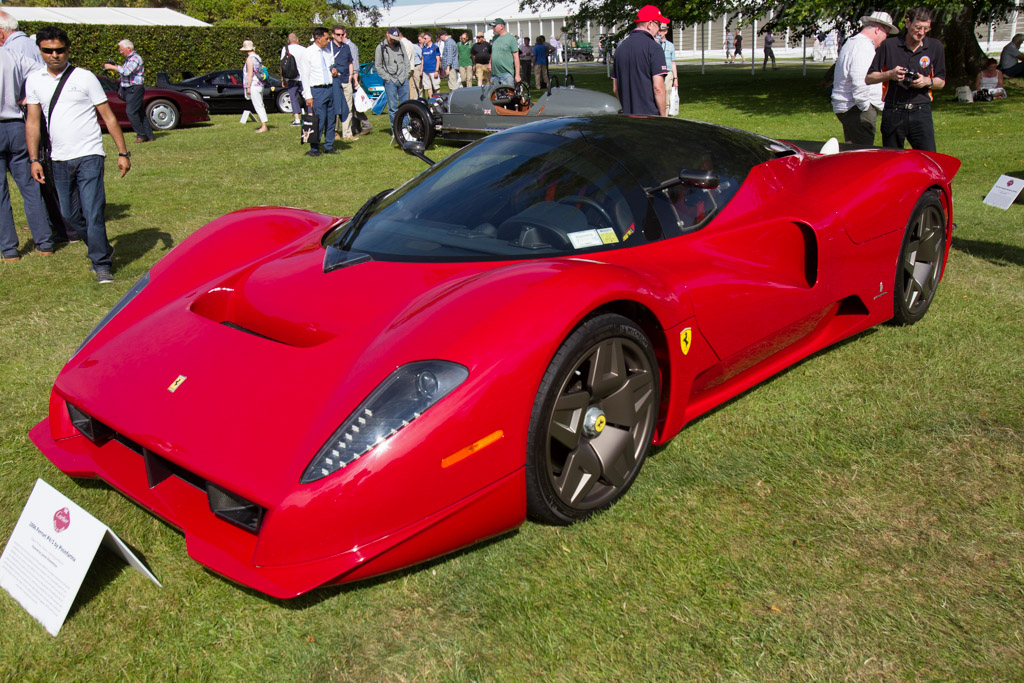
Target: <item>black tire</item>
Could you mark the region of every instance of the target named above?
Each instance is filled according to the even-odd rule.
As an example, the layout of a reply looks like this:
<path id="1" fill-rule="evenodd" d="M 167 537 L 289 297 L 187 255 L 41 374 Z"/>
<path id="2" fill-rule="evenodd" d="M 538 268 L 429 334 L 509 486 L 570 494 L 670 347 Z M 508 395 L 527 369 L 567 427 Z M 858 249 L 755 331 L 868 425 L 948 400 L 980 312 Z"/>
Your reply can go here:
<path id="1" fill-rule="evenodd" d="M 287 90 L 282 89 L 275 95 L 275 106 L 277 111 L 281 113 L 289 114 L 293 113 L 291 98 Z"/>
<path id="2" fill-rule="evenodd" d="M 910 217 L 901 246 L 896 271 L 894 287 L 894 315 L 892 322 L 897 325 L 910 325 L 921 319 L 926 313 L 935 295 L 943 269 L 946 250 L 947 228 L 947 218 L 941 201 L 935 190 L 924 193 L 918 201 Z"/>
<path id="3" fill-rule="evenodd" d="M 151 127 L 155 130 L 167 131 L 175 129 L 179 125 L 180 119 L 180 112 L 177 106 L 172 101 L 160 98 L 152 101 L 146 105 L 146 114 L 149 120 Z"/>
<path id="4" fill-rule="evenodd" d="M 650 448 L 658 412 L 660 382 L 652 343 L 641 329 L 627 318 L 613 314 L 603 314 L 584 321 L 562 344 L 543 377 L 531 416 L 526 456 L 527 513 L 534 520 L 559 525 L 571 524 L 609 507 L 629 489 L 638 474 Z"/>
<path id="5" fill-rule="evenodd" d="M 422 102 L 414 100 L 409 100 L 399 105 L 394 119 L 393 132 L 396 141 L 401 146 L 410 141 L 420 141 L 428 148 L 434 139 L 434 130 L 429 112 Z"/>

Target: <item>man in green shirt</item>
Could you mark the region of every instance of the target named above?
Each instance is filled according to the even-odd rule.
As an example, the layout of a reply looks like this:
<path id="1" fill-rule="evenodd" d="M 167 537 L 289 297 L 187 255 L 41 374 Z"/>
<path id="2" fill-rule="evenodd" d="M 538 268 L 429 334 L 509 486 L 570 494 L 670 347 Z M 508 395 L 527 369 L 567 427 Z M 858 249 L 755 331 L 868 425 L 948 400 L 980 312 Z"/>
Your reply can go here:
<path id="1" fill-rule="evenodd" d="M 507 32 L 504 18 L 497 18 L 491 22 L 496 37 L 492 40 L 491 63 L 491 73 L 490 84 L 495 85 L 507 85 L 511 86 L 521 81 L 519 55 L 519 48 L 515 37 Z"/>
<path id="2" fill-rule="evenodd" d="M 472 86 L 473 65 L 473 60 L 471 52 L 472 46 L 467 32 L 462 32 L 458 45 L 458 61 L 459 73 L 463 87 L 468 87 Z"/>

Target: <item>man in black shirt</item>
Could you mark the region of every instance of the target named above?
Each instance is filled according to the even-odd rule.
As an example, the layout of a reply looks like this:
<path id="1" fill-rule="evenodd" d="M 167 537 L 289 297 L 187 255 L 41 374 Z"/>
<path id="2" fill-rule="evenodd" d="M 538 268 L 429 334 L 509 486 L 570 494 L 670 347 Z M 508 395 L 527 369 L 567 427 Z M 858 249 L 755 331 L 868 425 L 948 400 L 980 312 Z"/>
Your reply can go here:
<path id="1" fill-rule="evenodd" d="M 926 37 L 931 25 L 932 13 L 926 7 L 916 7 L 909 11 L 906 20 L 906 34 L 887 38 L 878 48 L 865 80 L 867 85 L 882 83 L 884 104 L 881 127 L 883 146 L 902 149 L 908 140 L 912 148 L 927 151 L 937 151 L 930 107 L 933 91 L 944 88 L 946 72 L 943 46 L 938 40 Z"/>
<path id="2" fill-rule="evenodd" d="M 489 66 L 491 58 L 491 44 L 485 40 L 481 33 L 476 36 L 477 42 L 471 47 L 471 54 L 474 64 L 474 71 L 477 81 L 477 86 L 486 85 L 489 81 Z"/>
<path id="3" fill-rule="evenodd" d="M 662 15 L 657 7 L 648 4 L 638 11 L 636 27 L 614 52 L 613 92 L 622 102 L 623 113 L 633 115 L 666 116 L 666 100 L 665 77 L 668 71 L 663 51 L 655 39 L 662 23 L 669 24 L 670 20 Z"/>

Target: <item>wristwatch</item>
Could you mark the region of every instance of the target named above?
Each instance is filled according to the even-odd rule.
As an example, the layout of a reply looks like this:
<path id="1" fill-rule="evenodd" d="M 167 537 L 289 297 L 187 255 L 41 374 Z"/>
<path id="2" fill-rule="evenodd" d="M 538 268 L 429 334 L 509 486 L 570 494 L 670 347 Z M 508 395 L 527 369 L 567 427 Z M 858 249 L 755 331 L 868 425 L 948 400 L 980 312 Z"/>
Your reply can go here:
<path id="1" fill-rule="evenodd" d="M 131 155 L 130 151 L 126 151 L 128 152 L 120 153 L 119 151 L 118 155 L 119 157 L 123 157 L 129 159 L 130 159 Z"/>
<path id="2" fill-rule="evenodd" d="M 41 163 L 41 160 L 38 158 L 33 158 L 35 159 L 30 159 L 30 164 L 33 163 Z"/>

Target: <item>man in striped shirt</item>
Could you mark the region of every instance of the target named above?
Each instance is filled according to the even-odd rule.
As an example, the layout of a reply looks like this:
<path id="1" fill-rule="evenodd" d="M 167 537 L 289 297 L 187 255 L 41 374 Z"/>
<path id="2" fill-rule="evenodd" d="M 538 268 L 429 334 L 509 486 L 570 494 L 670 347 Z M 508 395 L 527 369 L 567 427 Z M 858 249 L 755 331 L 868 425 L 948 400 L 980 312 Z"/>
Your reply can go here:
<path id="1" fill-rule="evenodd" d="M 137 136 L 135 143 L 145 143 L 155 139 L 144 105 L 144 69 L 142 57 L 135 51 L 133 43 L 125 38 L 118 43 L 118 50 L 126 58 L 124 64 L 119 66 L 111 62 L 104 63 L 104 68 L 116 72 L 120 75 L 120 85 L 119 94 L 126 103 L 126 112 L 132 127 Z"/>

